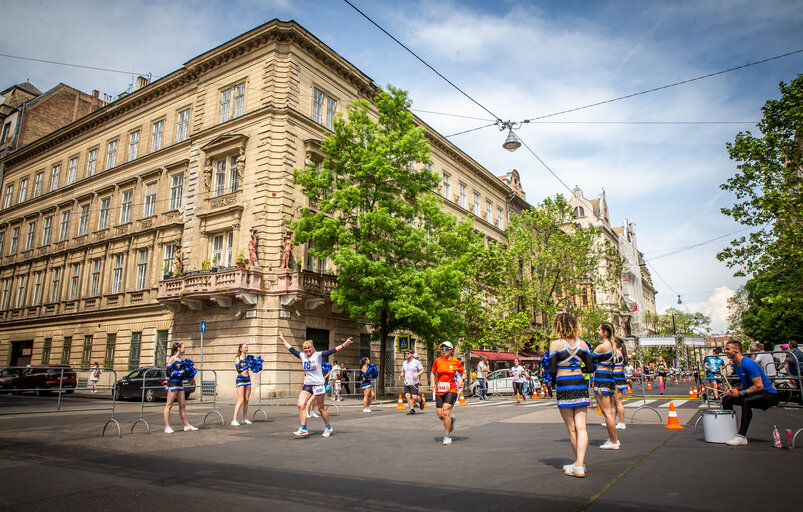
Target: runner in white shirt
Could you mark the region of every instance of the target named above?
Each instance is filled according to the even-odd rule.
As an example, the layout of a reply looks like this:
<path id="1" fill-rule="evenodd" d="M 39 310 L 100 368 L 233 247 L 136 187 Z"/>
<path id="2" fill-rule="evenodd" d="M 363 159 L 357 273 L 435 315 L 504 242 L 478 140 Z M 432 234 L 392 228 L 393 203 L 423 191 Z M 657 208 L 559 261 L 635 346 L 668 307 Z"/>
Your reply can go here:
<path id="1" fill-rule="evenodd" d="M 420 410 L 423 410 L 423 401 L 420 395 L 419 389 L 420 377 L 425 371 L 421 363 L 415 358 L 412 350 L 405 351 L 405 360 L 402 364 L 402 370 L 401 375 L 403 379 L 405 397 L 411 410 L 406 414 L 413 415 L 416 413 L 415 408 L 415 403 L 418 402 Z"/>
<path id="2" fill-rule="evenodd" d="M 301 360 L 305 375 L 304 383 L 297 403 L 301 427 L 293 434 L 300 437 L 304 437 L 309 435 L 306 423 L 306 404 L 310 397 L 314 396 L 325 424 L 325 428 L 322 437 L 329 437 L 333 431 L 329 421 L 328 414 L 324 406 L 325 396 L 325 381 L 321 369 L 322 358 L 331 355 L 352 343 L 351 336 L 342 344 L 332 349 L 320 352 L 315 352 L 312 340 L 306 340 L 303 344 L 303 353 L 292 347 L 284 338 L 280 331 L 279 338 L 290 352 Z"/>
<path id="3" fill-rule="evenodd" d="M 521 366 L 518 357 L 514 361 L 514 365 L 510 370 L 510 375 L 514 377 L 513 384 L 513 390 L 516 397 L 517 406 L 519 403 L 519 397 L 526 402 L 526 398 L 524 390 L 524 386 L 528 379 L 527 373 L 525 368 Z"/>

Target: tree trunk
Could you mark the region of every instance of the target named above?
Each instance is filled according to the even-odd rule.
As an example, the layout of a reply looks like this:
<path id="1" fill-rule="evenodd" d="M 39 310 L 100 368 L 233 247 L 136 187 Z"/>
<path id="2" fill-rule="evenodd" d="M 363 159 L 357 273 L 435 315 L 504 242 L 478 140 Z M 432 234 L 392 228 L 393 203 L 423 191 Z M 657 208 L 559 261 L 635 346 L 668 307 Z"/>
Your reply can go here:
<path id="1" fill-rule="evenodd" d="M 380 351 L 379 360 L 377 365 L 379 372 L 377 387 L 377 399 L 379 399 L 379 393 L 385 394 L 385 356 L 388 333 L 388 315 L 387 310 L 383 310 L 381 314 L 380 325 Z"/>

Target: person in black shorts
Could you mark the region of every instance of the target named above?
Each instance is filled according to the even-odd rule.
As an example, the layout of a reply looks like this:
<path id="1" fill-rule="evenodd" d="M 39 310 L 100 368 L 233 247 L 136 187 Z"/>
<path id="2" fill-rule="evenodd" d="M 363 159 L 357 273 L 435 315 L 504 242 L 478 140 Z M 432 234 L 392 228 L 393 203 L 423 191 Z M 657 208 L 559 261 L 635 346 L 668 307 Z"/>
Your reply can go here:
<path id="1" fill-rule="evenodd" d="M 425 371 L 423 366 L 414 356 L 413 351 L 409 350 L 405 352 L 405 360 L 402 364 L 402 370 L 401 374 L 404 384 L 404 394 L 410 408 L 408 415 L 415 415 L 415 403 L 417 402 L 421 410 L 423 410 L 423 402 L 419 391 L 420 377 Z"/>

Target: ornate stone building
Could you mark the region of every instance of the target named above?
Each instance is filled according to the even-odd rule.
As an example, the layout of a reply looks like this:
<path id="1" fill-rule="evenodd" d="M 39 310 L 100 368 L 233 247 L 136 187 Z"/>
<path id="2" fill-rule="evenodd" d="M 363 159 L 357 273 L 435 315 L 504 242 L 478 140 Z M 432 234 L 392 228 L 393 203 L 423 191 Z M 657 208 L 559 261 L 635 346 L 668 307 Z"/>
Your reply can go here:
<path id="1" fill-rule="evenodd" d="M 336 115 L 357 99 L 373 100 L 377 90 L 372 80 L 296 23 L 273 20 L 186 62 L 182 67 L 150 84 L 139 81 L 140 88 L 95 111 L 6 155 L 0 228 L 0 364 L 67 363 L 83 368 L 95 360 L 122 373 L 142 365 L 163 365 L 170 341 L 186 342 L 188 358 L 201 359 L 201 321 L 208 326 L 203 339 L 203 367 L 231 372 L 238 343 L 249 343 L 251 353 L 264 357 L 266 370 L 297 368 L 297 361 L 276 339 L 280 331 L 295 345 L 311 338 L 319 350 L 329 348 L 352 336 L 361 341 L 338 355 L 353 369 L 362 353 L 378 358 L 378 347 L 368 344 L 368 333 L 330 302 L 329 292 L 336 283 L 329 262 L 313 258 L 304 247 L 292 247 L 287 269 L 282 264 L 287 221 L 294 219 L 309 202 L 292 182 L 292 170 L 320 157 L 318 148 Z M 526 205 L 515 170 L 501 180 L 424 123 L 433 148 L 432 167 L 443 177 L 440 189 L 449 212 L 477 215 L 476 228 L 489 237 L 502 241 L 510 210 Z M 220 372 L 219 383 L 223 394 L 232 393 L 233 374 Z M 401 363 L 400 353 L 383 354 L 384 361 L 393 367 Z M 267 371 L 263 378 L 286 383 L 287 374 Z"/>

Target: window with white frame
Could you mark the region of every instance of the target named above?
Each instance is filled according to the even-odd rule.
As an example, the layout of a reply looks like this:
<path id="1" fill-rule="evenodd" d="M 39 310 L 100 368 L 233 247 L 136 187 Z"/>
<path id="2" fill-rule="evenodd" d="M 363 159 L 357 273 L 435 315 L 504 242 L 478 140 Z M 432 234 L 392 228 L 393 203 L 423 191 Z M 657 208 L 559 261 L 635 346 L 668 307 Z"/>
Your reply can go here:
<path id="1" fill-rule="evenodd" d="M 162 146 L 162 139 L 164 128 L 164 120 L 159 120 L 153 124 L 152 130 L 151 151 L 154 152 L 160 150 Z"/>
<path id="2" fill-rule="evenodd" d="M 237 191 L 239 188 L 239 176 L 237 166 L 237 156 L 232 155 L 215 160 L 215 167 L 213 197 Z"/>
<path id="3" fill-rule="evenodd" d="M 53 191 L 57 190 L 59 185 L 60 171 L 60 163 L 52 167 L 51 171 L 51 175 L 50 186 L 49 191 Z"/>
<path id="4" fill-rule="evenodd" d="M 504 229 L 503 220 L 503 210 L 500 206 L 497 209 L 497 227 L 500 229 Z"/>
<path id="5" fill-rule="evenodd" d="M 42 294 L 42 285 L 44 273 L 43 271 L 37 271 L 34 275 L 34 286 L 31 301 L 32 305 L 38 305 L 40 302 Z"/>
<path id="6" fill-rule="evenodd" d="M 475 216 L 479 218 L 480 212 L 480 198 L 479 194 L 475 192 L 474 194 L 473 192 L 473 213 Z"/>
<path id="7" fill-rule="evenodd" d="M 33 249 L 36 226 L 36 221 L 32 221 L 28 223 L 28 227 L 26 236 L 25 251 L 29 251 Z"/>
<path id="8" fill-rule="evenodd" d="M 485 216 L 485 220 L 490 223 L 491 223 L 492 219 L 492 205 L 491 201 L 486 200 Z"/>
<path id="9" fill-rule="evenodd" d="M 60 242 L 66 240 L 69 234 L 69 225 L 70 221 L 71 211 L 67 210 L 62 212 L 60 228 L 58 241 Z"/>
<path id="10" fill-rule="evenodd" d="M 10 133 L 11 125 L 11 121 L 9 121 L 4 124 L 2 131 L 2 135 L 0 135 L 0 144 L 2 144 L 6 142 Z"/>
<path id="11" fill-rule="evenodd" d="M 5 232 L 3 231 L 4 232 L 0 232 L 0 257 L 2 257 L 3 253 L 5 237 Z"/>
<path id="12" fill-rule="evenodd" d="M 102 265 L 102 258 L 96 258 L 92 260 L 92 268 L 91 272 L 90 279 L 89 295 L 93 297 L 100 295 L 100 284 Z"/>
<path id="13" fill-rule="evenodd" d="M 28 178 L 23 178 L 20 182 L 20 186 L 18 198 L 18 203 L 20 203 L 24 202 L 27 198 L 27 196 Z"/>
<path id="14" fill-rule="evenodd" d="M 77 175 L 78 157 L 74 157 L 69 160 L 68 168 L 67 185 L 69 185 L 75 182 Z"/>
<path id="15" fill-rule="evenodd" d="M 143 210 L 143 217 L 149 217 L 155 215 L 156 192 L 157 186 L 157 182 L 153 182 L 146 184 L 145 191 Z"/>
<path id="16" fill-rule="evenodd" d="M 323 92 L 317 88 L 313 88 L 313 106 L 312 117 L 314 121 L 325 126 L 329 129 L 333 129 L 333 124 L 336 114 L 337 102 L 335 99 L 328 96 Z"/>
<path id="17" fill-rule="evenodd" d="M 315 257 L 311 254 L 311 250 L 316 248 L 315 242 L 311 240 L 308 244 L 306 263 L 307 269 L 313 271 L 320 273 L 325 273 L 328 269 L 329 258 L 319 258 Z"/>
<path id="18" fill-rule="evenodd" d="M 147 280 L 147 270 L 148 256 L 149 252 L 148 249 L 139 249 L 138 252 L 136 276 L 136 290 L 142 290 L 145 288 Z"/>
<path id="19" fill-rule="evenodd" d="M 172 273 L 174 270 L 174 262 L 176 247 L 175 243 L 164 244 L 164 251 L 163 264 L 162 266 L 163 270 L 166 269 L 167 273 Z"/>
<path id="20" fill-rule="evenodd" d="M 133 189 L 128 189 L 130 190 L 123 191 L 121 198 L 121 202 L 119 224 L 121 225 L 126 224 L 130 222 L 130 218 L 132 203 L 133 193 Z"/>
<path id="21" fill-rule="evenodd" d="M 19 308 L 24 306 L 24 302 L 26 290 L 27 280 L 27 275 L 21 275 L 18 279 L 18 286 L 15 307 Z"/>
<path id="22" fill-rule="evenodd" d="M 127 161 L 131 161 L 137 158 L 138 154 L 138 148 L 140 132 L 137 130 L 129 134 L 128 150 L 127 157 Z"/>
<path id="23" fill-rule="evenodd" d="M 176 143 L 181 142 L 188 138 L 189 125 L 190 109 L 181 110 L 177 115 Z"/>
<path id="24" fill-rule="evenodd" d="M 221 91 L 220 99 L 219 122 L 222 123 L 234 118 L 241 116 L 244 112 L 245 83 L 242 83 L 228 88 Z M 232 95 L 233 97 L 233 107 L 232 104 Z"/>
<path id="25" fill-rule="evenodd" d="M 451 200 L 450 195 L 450 177 L 449 175 L 444 173 L 443 176 L 443 186 L 442 184 L 443 197 L 447 200 Z"/>
<path id="26" fill-rule="evenodd" d="M 73 263 L 71 266 L 71 275 L 69 293 L 69 300 L 74 300 L 79 296 L 80 274 L 81 267 L 80 263 Z"/>
<path id="27" fill-rule="evenodd" d="M 60 297 L 60 288 L 62 268 L 61 267 L 53 268 L 52 276 L 50 302 L 58 302 Z"/>
<path id="28" fill-rule="evenodd" d="M 96 167 L 96 165 L 98 150 L 97 148 L 88 151 L 86 170 L 86 177 L 90 177 L 94 175 Z"/>
<path id="29" fill-rule="evenodd" d="M 50 244 L 53 216 L 49 216 L 44 218 L 43 223 L 43 230 L 42 235 L 41 246 L 45 246 Z"/>
<path id="30" fill-rule="evenodd" d="M 4 310 L 8 309 L 9 298 L 11 285 L 11 278 L 7 278 L 3 279 L 2 294 L 0 298 L 0 309 Z"/>
<path id="31" fill-rule="evenodd" d="M 170 210 L 176 210 L 180 208 L 182 203 L 183 187 L 183 180 L 184 176 L 183 173 L 178 173 L 171 176 L 170 202 L 169 207 Z"/>
<path id="32" fill-rule="evenodd" d="M 9 255 L 14 255 L 17 251 L 20 231 L 20 227 L 18 226 L 12 229 L 12 233 L 9 251 Z"/>
<path id="33" fill-rule="evenodd" d="M 214 235 L 212 239 L 212 263 L 220 267 L 226 267 L 231 265 L 231 257 L 233 241 L 233 231 L 228 231 Z"/>
<path id="34" fill-rule="evenodd" d="M 78 233 L 77 236 L 82 236 L 87 234 L 88 227 L 89 213 L 90 208 L 89 204 L 81 205 L 81 209 L 79 219 Z"/>
<path id="35" fill-rule="evenodd" d="M 122 284 L 124 265 L 124 253 L 114 255 L 111 289 L 111 293 L 115 294 L 120 293 L 122 288 Z"/>
<path id="36" fill-rule="evenodd" d="M 3 206 L 5 208 L 9 208 L 11 205 L 13 198 L 14 184 L 11 184 L 7 185 L 6 190 Z"/>
<path id="37" fill-rule="evenodd" d="M 467 189 L 465 184 L 461 183 L 459 186 L 459 204 L 461 208 L 465 209 L 466 207 L 466 193 Z"/>
<path id="38" fill-rule="evenodd" d="M 110 211 L 110 204 L 111 198 L 109 197 L 101 198 L 98 220 L 97 230 L 105 230 L 108 226 L 108 222 Z"/>
<path id="39" fill-rule="evenodd" d="M 113 168 L 116 164 L 118 144 L 118 140 L 116 139 L 108 143 L 107 152 L 106 168 L 107 170 Z"/>
<path id="40" fill-rule="evenodd" d="M 35 174 L 35 180 L 33 194 L 33 198 L 39 197 L 41 195 L 44 175 L 44 171 Z"/>

